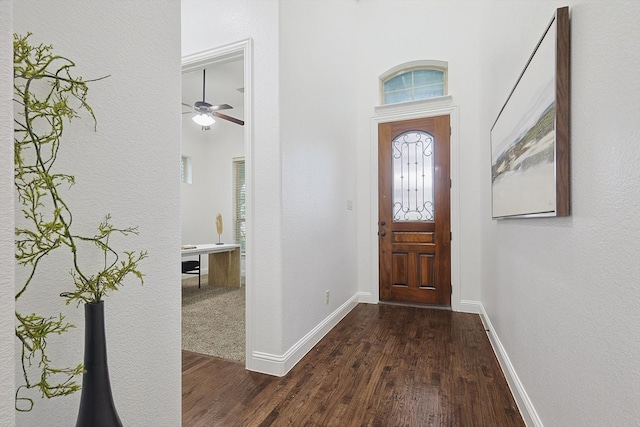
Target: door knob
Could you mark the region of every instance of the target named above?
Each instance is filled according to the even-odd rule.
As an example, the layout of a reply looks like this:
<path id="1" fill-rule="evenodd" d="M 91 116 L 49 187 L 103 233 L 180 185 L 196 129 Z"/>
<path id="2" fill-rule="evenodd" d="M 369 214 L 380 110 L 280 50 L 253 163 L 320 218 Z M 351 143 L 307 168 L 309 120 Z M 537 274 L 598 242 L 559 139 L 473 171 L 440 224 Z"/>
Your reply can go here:
<path id="1" fill-rule="evenodd" d="M 385 221 L 381 221 L 380 224 L 381 226 L 385 226 L 386 224 L 386 222 Z"/>
<path id="2" fill-rule="evenodd" d="M 383 230 L 384 231 L 380 231 L 379 234 L 379 235 L 384 237 L 386 234 L 387 233 Z"/>

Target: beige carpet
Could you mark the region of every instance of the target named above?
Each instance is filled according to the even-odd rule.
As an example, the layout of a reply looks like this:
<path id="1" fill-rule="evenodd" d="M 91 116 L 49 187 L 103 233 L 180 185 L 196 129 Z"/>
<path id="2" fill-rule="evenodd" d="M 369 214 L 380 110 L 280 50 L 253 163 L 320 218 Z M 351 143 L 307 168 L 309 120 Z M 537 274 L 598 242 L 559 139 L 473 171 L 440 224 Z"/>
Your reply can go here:
<path id="1" fill-rule="evenodd" d="M 182 281 L 182 349 L 232 360 L 244 361 L 245 357 L 245 288 L 211 287 L 207 284 L 207 275 L 201 277 L 202 286 L 199 290 L 197 276 L 190 277 Z"/>

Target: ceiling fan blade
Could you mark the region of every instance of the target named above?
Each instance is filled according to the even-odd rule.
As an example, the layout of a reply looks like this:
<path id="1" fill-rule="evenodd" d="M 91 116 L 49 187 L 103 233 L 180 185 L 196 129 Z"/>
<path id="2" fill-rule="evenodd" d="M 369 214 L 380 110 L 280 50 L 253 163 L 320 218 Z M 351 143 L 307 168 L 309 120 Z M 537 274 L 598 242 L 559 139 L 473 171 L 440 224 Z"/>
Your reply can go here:
<path id="1" fill-rule="evenodd" d="M 218 105 L 215 105 L 208 107 L 208 110 L 211 111 L 217 111 L 221 110 L 232 109 L 233 107 L 227 104 L 222 104 Z"/>
<path id="2" fill-rule="evenodd" d="M 213 112 L 211 114 L 222 119 L 227 120 L 242 126 L 244 125 L 244 121 L 225 115 L 221 113 Z"/>
<path id="3" fill-rule="evenodd" d="M 183 102 L 183 103 L 180 104 L 182 105 L 189 108 L 193 109 L 194 106 L 189 104 L 187 104 Z"/>

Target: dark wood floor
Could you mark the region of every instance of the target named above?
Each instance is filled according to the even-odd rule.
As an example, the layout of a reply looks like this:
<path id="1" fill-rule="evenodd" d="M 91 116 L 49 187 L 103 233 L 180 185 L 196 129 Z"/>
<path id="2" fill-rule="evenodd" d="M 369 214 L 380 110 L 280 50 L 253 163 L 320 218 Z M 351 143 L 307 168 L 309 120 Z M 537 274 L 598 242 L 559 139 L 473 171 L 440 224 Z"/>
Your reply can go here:
<path id="1" fill-rule="evenodd" d="M 442 310 L 390 305 L 360 304 L 348 315 L 284 377 L 280 378 L 246 371 L 243 364 L 183 351 L 183 426 L 476 426 L 525 426 L 521 418 L 478 316 Z"/>

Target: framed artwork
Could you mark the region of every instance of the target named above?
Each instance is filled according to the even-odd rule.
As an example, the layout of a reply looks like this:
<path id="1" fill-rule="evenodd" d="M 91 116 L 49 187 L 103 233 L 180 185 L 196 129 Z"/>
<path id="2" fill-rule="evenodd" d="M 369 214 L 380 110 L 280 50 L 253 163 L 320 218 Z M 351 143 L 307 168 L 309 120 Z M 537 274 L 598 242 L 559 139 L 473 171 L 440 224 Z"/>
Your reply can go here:
<path id="1" fill-rule="evenodd" d="M 569 139 L 570 39 L 568 6 L 557 10 L 522 71 L 491 129 L 491 143 L 492 215 L 493 219 L 554 216 L 560 217 L 570 215 L 569 172 Z"/>

